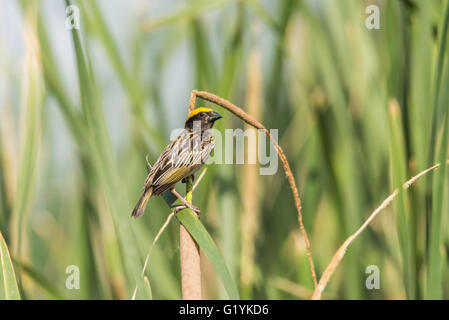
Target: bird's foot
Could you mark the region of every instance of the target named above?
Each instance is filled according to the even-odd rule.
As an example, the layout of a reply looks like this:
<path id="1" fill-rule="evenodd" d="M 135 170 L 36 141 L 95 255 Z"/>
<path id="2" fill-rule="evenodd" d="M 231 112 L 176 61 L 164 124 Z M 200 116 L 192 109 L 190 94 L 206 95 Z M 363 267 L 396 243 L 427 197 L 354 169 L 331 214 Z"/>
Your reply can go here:
<path id="1" fill-rule="evenodd" d="M 186 199 L 179 194 L 173 187 L 171 190 L 171 191 L 177 198 L 181 200 L 185 207 L 188 208 L 194 212 L 199 218 L 200 214 L 200 210 L 195 206 L 186 201 Z"/>
<path id="2" fill-rule="evenodd" d="M 191 210 L 196 214 L 199 219 L 200 217 L 200 211 L 197 207 L 192 205 L 188 206 L 184 205 L 182 205 L 174 207 L 174 212 L 176 213 L 182 210 L 187 209 L 187 208 Z"/>

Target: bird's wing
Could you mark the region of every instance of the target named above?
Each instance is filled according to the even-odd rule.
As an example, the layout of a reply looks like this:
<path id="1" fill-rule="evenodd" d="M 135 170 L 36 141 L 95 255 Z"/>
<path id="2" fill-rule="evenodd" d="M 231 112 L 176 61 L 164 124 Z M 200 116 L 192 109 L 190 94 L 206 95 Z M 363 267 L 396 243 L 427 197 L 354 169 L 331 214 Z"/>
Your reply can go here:
<path id="1" fill-rule="evenodd" d="M 159 194 L 158 190 L 162 192 L 182 179 L 194 173 L 206 161 L 214 147 L 213 138 L 209 141 L 202 141 L 196 138 L 192 132 L 184 131 L 178 138 L 167 146 L 154 165 L 145 183 L 145 188 L 154 187 L 154 194 Z"/>
<path id="2" fill-rule="evenodd" d="M 178 138 L 167 146 L 154 165 L 146 181 L 145 185 L 152 186 L 158 186 L 174 184 L 175 183 L 191 174 L 194 164 L 192 161 L 192 145 L 193 141 L 191 133 L 184 131 Z"/>

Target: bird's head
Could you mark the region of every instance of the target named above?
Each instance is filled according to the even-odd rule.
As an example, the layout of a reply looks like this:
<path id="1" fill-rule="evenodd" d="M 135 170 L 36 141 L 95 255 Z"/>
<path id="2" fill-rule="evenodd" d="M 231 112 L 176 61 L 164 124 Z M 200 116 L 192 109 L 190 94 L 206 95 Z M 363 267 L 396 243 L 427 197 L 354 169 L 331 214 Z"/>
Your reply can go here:
<path id="1" fill-rule="evenodd" d="M 214 122 L 222 117 L 221 115 L 212 109 L 204 107 L 200 107 L 193 110 L 188 116 L 185 123 L 185 129 L 193 129 L 194 125 L 197 121 L 201 124 L 201 131 L 203 131 L 212 128 Z"/>

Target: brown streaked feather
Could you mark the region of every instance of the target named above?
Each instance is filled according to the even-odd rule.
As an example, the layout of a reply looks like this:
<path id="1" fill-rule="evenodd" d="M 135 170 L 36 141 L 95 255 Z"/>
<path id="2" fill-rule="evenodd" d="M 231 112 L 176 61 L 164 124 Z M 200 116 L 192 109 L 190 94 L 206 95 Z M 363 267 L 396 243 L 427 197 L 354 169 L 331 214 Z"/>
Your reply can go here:
<path id="1" fill-rule="evenodd" d="M 201 141 L 194 136 L 193 131 L 185 130 L 181 134 L 177 139 L 168 145 L 153 166 L 151 171 L 146 180 L 145 187 L 153 187 L 153 194 L 160 194 L 172 187 L 179 181 L 191 175 L 201 167 L 207 159 L 214 147 L 214 142 L 212 137 L 208 140 Z M 197 144 L 201 142 L 201 147 Z"/>
<path id="2" fill-rule="evenodd" d="M 144 189 L 147 186 L 151 186 L 152 182 L 156 180 L 170 165 L 171 155 L 170 155 L 174 145 L 178 143 L 183 138 L 181 134 L 178 138 L 170 143 L 164 150 L 155 163 L 152 167 L 152 169 L 148 175 L 144 185 Z"/>
<path id="3" fill-rule="evenodd" d="M 146 205 L 148 201 L 152 194 L 152 188 L 148 188 L 150 189 L 144 189 L 140 198 L 136 206 L 133 211 L 131 216 L 135 218 L 140 217 L 144 213 Z"/>

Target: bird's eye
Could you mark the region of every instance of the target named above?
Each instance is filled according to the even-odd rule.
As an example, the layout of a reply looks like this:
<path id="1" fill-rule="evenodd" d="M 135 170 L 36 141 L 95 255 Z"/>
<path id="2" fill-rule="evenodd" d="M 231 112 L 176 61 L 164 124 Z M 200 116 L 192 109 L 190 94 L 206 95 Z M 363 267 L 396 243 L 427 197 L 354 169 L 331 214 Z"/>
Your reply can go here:
<path id="1" fill-rule="evenodd" d="M 206 114 L 203 112 L 201 112 L 200 115 L 200 117 L 205 117 Z"/>

